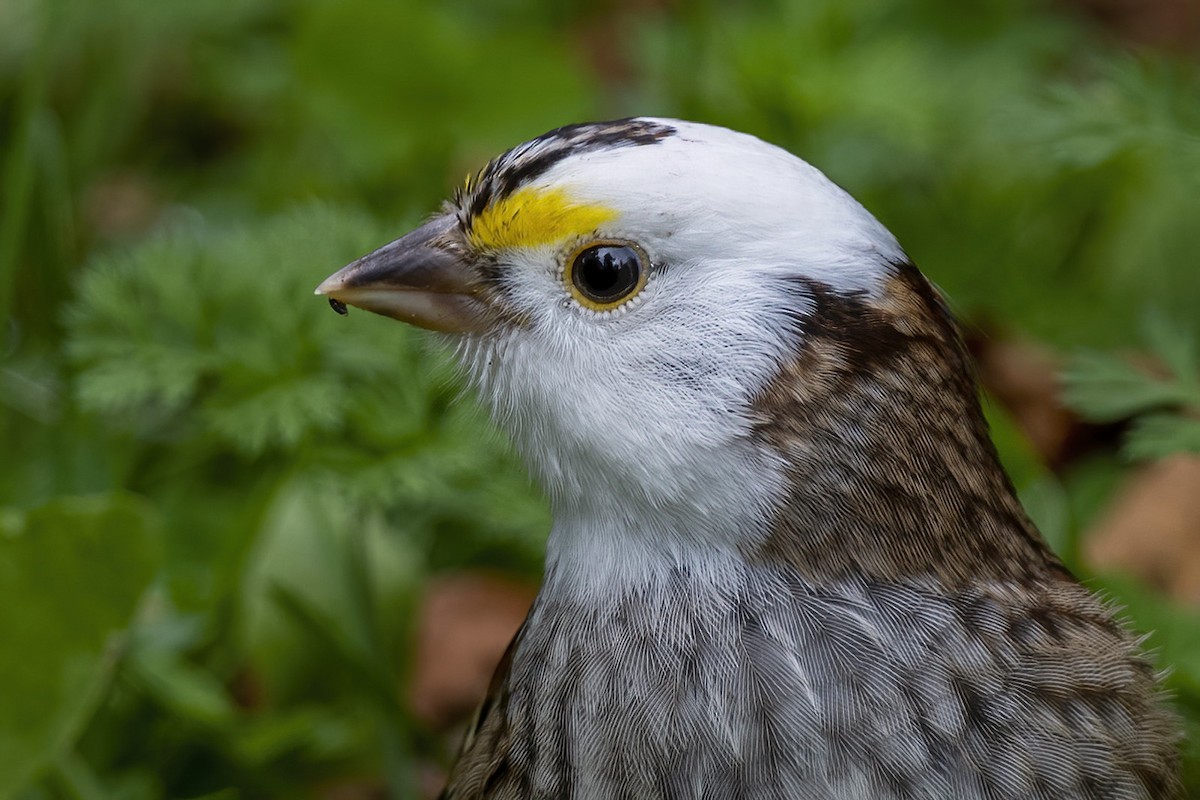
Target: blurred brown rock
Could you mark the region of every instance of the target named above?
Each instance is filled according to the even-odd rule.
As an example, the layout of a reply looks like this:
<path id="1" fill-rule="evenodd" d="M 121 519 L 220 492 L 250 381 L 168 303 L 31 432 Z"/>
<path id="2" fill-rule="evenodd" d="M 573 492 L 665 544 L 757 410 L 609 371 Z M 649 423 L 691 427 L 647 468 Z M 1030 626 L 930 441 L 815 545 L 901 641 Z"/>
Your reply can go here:
<path id="1" fill-rule="evenodd" d="M 1200 608 L 1200 456 L 1176 455 L 1141 468 L 1117 495 L 1102 517 L 1084 537 L 1086 559 L 1093 568 L 1103 571 L 1118 571 L 1136 575 L 1181 603 Z"/>
<path id="2" fill-rule="evenodd" d="M 416 657 L 410 689 L 410 705 L 418 717 L 435 726 L 447 726 L 471 713 L 484 697 L 495 667 L 526 615 L 536 593 L 536 587 L 495 576 L 476 574 L 460 574 L 439 579 L 427 586 L 419 617 Z"/>

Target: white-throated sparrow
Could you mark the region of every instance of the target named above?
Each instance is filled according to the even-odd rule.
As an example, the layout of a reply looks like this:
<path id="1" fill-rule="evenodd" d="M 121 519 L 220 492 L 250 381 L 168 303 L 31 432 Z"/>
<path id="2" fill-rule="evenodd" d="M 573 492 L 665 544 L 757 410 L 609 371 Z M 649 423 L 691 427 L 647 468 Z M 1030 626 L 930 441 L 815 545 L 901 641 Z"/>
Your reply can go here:
<path id="1" fill-rule="evenodd" d="M 451 334 L 471 379 L 544 488 L 554 511 L 543 587 L 499 669 L 446 790 L 447 798 L 703 798 L 1045 800 L 1177 797 L 1176 725 L 1160 704 L 1155 672 L 1109 606 L 1071 578 L 1023 512 L 990 442 L 967 357 L 946 307 L 887 230 L 855 201 L 806 162 L 750 136 L 695 123 L 641 118 L 561 128 L 508 151 L 471 179 L 445 211 L 413 232 L 337 272 L 317 290 L 332 299 Z"/>

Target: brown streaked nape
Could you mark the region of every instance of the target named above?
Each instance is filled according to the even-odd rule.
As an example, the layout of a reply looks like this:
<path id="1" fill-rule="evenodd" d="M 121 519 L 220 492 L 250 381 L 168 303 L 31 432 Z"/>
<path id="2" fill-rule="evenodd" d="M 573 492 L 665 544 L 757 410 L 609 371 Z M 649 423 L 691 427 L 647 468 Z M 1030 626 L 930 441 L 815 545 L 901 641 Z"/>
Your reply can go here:
<path id="1" fill-rule="evenodd" d="M 797 320 L 802 327 L 801 350 L 755 400 L 755 434 L 781 454 L 787 464 L 788 494 L 757 557 L 790 563 L 803 575 L 816 582 L 855 576 L 890 579 L 931 576 L 950 588 L 984 580 L 1034 583 L 1070 577 L 1023 511 L 989 437 L 969 360 L 956 328 L 938 293 L 913 265 L 899 265 L 879 298 L 841 294 L 816 281 L 804 282 L 813 310 Z"/>

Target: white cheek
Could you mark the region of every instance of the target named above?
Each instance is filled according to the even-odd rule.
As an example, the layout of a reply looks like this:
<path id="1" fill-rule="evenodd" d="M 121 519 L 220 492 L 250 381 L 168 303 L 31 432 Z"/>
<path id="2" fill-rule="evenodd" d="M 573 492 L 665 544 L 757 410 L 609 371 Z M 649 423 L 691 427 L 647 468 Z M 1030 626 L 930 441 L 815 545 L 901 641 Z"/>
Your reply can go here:
<path id="1" fill-rule="evenodd" d="M 556 525 L 549 549 L 550 560 L 564 569 L 572 562 L 584 569 L 591 559 L 620 565 L 630 575 L 637 573 L 616 550 L 631 556 L 645 546 L 658 553 L 707 541 L 707 547 L 736 547 L 765 534 L 765 523 L 783 487 L 782 468 L 777 456 L 751 438 L 748 410 L 752 401 L 797 342 L 782 310 L 773 314 L 764 292 L 779 292 L 778 286 L 758 284 L 746 271 L 698 269 L 695 265 L 673 265 L 647 282 L 640 303 L 620 315 L 600 319 L 575 304 L 552 269 L 543 265 L 511 280 L 508 298 L 529 316 L 529 326 L 513 330 L 472 357 L 481 391 L 545 488 L 555 509 Z M 478 364 L 483 352 L 490 361 L 485 370 Z"/>
<path id="2" fill-rule="evenodd" d="M 510 280 L 509 299 L 529 320 L 529 326 L 516 334 L 505 355 L 509 377 L 504 390 L 519 394 L 530 410 L 557 427 L 558 440 L 578 440 L 595 449 L 656 444 L 669 450 L 675 441 L 718 442 L 746 434 L 747 407 L 797 343 L 786 314 L 762 311 L 778 303 L 778 287 L 758 285 L 751 275 L 733 270 L 704 270 L 688 264 L 675 265 L 652 276 L 636 301 L 614 312 L 599 313 L 585 309 L 572 299 L 557 272 L 543 265 L 521 265 L 521 277 Z M 805 301 L 797 297 L 797 312 Z"/>

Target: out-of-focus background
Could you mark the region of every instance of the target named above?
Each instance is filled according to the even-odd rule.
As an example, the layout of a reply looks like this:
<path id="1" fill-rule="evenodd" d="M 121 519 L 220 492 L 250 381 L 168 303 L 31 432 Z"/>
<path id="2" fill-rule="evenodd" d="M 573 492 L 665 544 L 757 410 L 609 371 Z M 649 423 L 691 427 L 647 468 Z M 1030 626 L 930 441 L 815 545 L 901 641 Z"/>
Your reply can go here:
<path id="1" fill-rule="evenodd" d="M 504 148 L 566 122 L 653 112 L 748 130 L 803 155 L 859 198 L 894 231 L 968 324 L 998 444 L 1028 507 L 1067 562 L 1143 627 L 1190 729 L 1200 726 L 1200 8 L 1193 0 L 779 0 L 747 3 L 656 0 L 501 0 L 497 2 L 390 0 L 2 0 L 0 17 L 0 799 L 421 798 L 437 787 L 461 725 L 536 586 L 549 514 L 501 439 L 457 388 L 448 360 L 421 333 L 364 313 L 340 319 L 311 290 L 330 271 L 411 227 L 470 172 Z M 1200 793 L 1200 759 L 1191 743 L 1186 772 Z"/>

